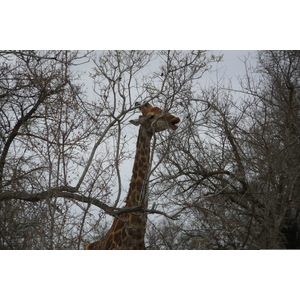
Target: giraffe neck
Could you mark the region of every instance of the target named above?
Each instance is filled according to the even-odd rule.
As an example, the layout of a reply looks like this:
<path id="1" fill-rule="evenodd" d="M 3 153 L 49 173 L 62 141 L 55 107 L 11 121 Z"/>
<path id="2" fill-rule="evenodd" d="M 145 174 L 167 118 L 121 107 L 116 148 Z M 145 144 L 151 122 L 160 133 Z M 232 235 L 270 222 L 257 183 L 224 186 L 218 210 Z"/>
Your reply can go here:
<path id="1" fill-rule="evenodd" d="M 137 142 L 136 149 L 136 153 L 134 162 L 132 175 L 131 179 L 125 207 L 141 206 L 147 209 L 147 187 L 148 175 L 150 167 L 150 147 L 151 139 L 153 135 L 148 133 L 143 126 L 140 126 Z"/>
<path id="2" fill-rule="evenodd" d="M 86 245 L 85 249 L 95 250 L 98 249 L 145 249 L 144 237 L 146 229 L 147 217 L 146 213 L 133 212 L 135 213 L 125 213 L 120 215 L 121 219 L 115 218 L 111 227 L 105 236 L 99 241 Z M 142 206 L 143 208 L 147 208 L 147 183 L 150 166 L 150 145 L 153 134 L 149 134 L 142 126 L 140 126 L 137 143 L 135 160 L 133 167 L 133 171 L 128 194 L 126 200 L 126 207 Z"/>

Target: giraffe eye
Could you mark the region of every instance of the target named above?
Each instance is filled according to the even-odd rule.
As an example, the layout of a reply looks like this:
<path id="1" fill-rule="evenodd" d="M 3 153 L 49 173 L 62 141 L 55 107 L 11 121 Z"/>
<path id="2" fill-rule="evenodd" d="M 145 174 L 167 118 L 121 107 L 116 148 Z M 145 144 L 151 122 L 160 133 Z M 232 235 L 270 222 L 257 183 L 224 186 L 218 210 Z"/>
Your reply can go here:
<path id="1" fill-rule="evenodd" d="M 153 120 L 155 117 L 156 116 L 153 115 L 149 116 L 149 120 Z"/>

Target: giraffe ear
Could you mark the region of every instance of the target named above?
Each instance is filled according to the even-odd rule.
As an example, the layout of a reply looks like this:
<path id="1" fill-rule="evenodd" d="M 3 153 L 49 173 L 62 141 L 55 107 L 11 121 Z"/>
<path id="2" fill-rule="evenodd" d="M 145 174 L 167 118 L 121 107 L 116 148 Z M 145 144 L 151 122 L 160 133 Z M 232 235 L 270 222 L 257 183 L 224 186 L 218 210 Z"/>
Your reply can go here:
<path id="1" fill-rule="evenodd" d="M 141 123 L 140 118 L 138 119 L 130 120 L 129 122 L 134 125 L 137 126 L 141 125 Z"/>
<path id="2" fill-rule="evenodd" d="M 130 120 L 129 122 L 134 125 L 137 126 L 142 125 L 145 121 L 146 120 L 145 117 L 141 116 L 140 115 L 138 119 Z"/>

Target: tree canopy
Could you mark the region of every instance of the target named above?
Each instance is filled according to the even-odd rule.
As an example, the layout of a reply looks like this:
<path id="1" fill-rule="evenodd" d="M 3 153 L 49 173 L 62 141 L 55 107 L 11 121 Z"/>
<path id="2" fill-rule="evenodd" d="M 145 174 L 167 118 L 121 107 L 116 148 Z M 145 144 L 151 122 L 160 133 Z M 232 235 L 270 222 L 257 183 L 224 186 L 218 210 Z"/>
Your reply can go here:
<path id="1" fill-rule="evenodd" d="M 107 230 L 112 217 L 125 211 L 122 207 L 124 195 L 128 189 L 128 179 L 123 173 L 134 156 L 136 129 L 131 126 L 129 121 L 136 112 L 135 102 L 147 102 L 178 115 L 182 119 L 178 131 L 158 133 L 153 141 L 154 152 L 149 187 L 149 207 L 145 212 L 149 217 L 146 239 L 146 249 L 283 249 L 300 248 L 300 169 L 299 139 L 300 133 L 299 97 L 300 73 L 300 51 L 259 51 L 255 54 L 256 66 L 252 68 L 245 58 L 245 76 L 240 79 L 240 89 L 234 89 L 226 79 L 203 86 L 201 79 L 222 57 L 207 51 L 109 51 L 93 52 L 71 51 L 1 51 L 0 59 L 0 249 L 81 249 L 84 243 L 101 237 Z"/>

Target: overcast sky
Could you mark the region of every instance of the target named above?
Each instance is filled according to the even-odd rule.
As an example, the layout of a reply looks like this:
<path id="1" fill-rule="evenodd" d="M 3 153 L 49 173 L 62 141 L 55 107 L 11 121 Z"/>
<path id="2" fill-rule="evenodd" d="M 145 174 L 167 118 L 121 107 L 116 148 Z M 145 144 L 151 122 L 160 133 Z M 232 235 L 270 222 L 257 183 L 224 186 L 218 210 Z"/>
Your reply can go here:
<path id="1" fill-rule="evenodd" d="M 217 72 L 219 77 L 224 77 L 225 82 L 230 80 L 232 84 L 232 87 L 238 89 L 239 87 L 239 81 L 238 79 L 243 77 L 245 74 L 244 58 L 249 57 L 253 64 L 255 61 L 253 58 L 256 52 L 256 51 L 237 50 L 231 51 L 232 50 L 220 51 L 221 50 L 213 51 L 212 49 L 212 53 L 216 55 L 223 55 L 223 59 L 220 63 L 216 63 L 212 64 L 212 68 L 210 72 L 206 72 L 201 80 L 206 86 L 212 85 L 216 82 Z M 121 200 L 123 200 L 126 196 L 132 172 L 133 160 L 128 160 L 122 164 L 121 169 L 122 185 L 124 189 L 122 193 Z M 127 126 L 125 129 L 127 135 L 133 135 L 137 136 L 138 132 L 137 128 L 133 126 Z M 86 72 L 91 71 L 92 63 L 83 66 L 83 68 Z M 132 145 L 130 145 L 132 151 L 135 151 L 135 147 L 136 139 L 132 139 Z M 89 97 L 93 97 L 93 101 L 98 98 L 92 92 Z M 92 84 L 90 80 L 86 79 L 86 83 L 89 85 Z M 122 206 L 124 202 L 120 201 L 120 206 Z M 115 193 L 117 194 L 117 185 Z M 156 66 L 152 68 L 156 70 Z M 153 63 L 156 64 L 155 60 Z M 88 87 L 91 89 L 91 86 Z"/>
<path id="2" fill-rule="evenodd" d="M 239 50 L 227 50 L 223 51 L 212 51 L 217 54 L 223 55 L 222 61 L 216 65 L 214 63 L 212 70 L 218 69 L 219 77 L 224 76 L 224 81 L 232 81 L 233 88 L 239 88 L 239 79 L 244 77 L 245 73 L 245 65 L 244 63 L 246 59 L 248 64 L 254 65 L 256 61 L 255 58 L 257 51 Z M 209 81 L 212 79 L 214 80 L 216 76 L 216 72 L 211 72 L 211 74 L 205 74 L 204 77 L 207 77 L 208 85 L 213 83 Z"/>

